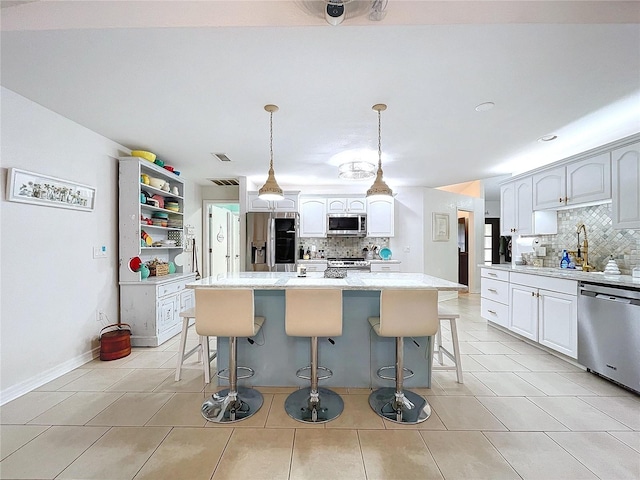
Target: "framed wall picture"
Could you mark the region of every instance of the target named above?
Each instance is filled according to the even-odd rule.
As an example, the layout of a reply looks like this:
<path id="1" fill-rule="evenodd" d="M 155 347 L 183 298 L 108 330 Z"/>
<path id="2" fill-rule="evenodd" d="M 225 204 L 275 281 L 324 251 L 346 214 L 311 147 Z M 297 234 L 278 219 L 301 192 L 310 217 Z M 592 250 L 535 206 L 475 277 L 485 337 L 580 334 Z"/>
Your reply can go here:
<path id="1" fill-rule="evenodd" d="M 90 186 L 81 184 L 71 181 L 10 167 L 7 177 L 7 201 L 26 203 L 38 205 L 71 209 L 83 211 L 92 211 L 95 205 L 96 189 Z"/>
<path id="2" fill-rule="evenodd" d="M 438 213 L 434 212 L 432 215 L 432 241 L 448 241 L 450 233 L 449 232 L 449 213 Z"/>

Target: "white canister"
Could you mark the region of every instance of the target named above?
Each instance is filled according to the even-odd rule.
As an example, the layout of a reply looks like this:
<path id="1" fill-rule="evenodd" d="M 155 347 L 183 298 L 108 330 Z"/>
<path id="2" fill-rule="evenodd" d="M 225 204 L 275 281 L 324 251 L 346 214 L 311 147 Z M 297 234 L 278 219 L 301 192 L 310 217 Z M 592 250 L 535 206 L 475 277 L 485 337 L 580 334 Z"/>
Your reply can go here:
<path id="1" fill-rule="evenodd" d="M 297 276 L 300 277 L 306 277 L 307 271 L 307 267 L 303 265 L 298 265 L 297 268 Z"/>

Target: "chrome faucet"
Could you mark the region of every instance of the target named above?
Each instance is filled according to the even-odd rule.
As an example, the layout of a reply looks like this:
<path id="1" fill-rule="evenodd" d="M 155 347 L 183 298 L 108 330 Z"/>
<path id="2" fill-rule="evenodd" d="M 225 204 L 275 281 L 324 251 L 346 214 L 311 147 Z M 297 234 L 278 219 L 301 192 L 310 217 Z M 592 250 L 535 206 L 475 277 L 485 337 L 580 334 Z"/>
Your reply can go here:
<path id="1" fill-rule="evenodd" d="M 586 272 L 594 270 L 593 266 L 589 265 L 588 260 L 588 243 L 586 227 L 583 222 L 579 222 L 577 225 L 578 245 L 576 261 L 582 263 L 582 270 Z M 580 232 L 583 231 L 584 235 L 584 239 L 582 245 L 580 245 Z"/>

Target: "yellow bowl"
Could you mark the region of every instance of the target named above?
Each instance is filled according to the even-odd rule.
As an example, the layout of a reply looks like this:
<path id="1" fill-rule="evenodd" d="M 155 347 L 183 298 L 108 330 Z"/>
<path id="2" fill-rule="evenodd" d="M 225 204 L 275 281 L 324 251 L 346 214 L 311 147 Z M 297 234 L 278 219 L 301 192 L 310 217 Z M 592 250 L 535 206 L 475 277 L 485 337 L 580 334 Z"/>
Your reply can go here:
<path id="1" fill-rule="evenodd" d="M 153 153 L 146 151 L 137 150 L 133 150 L 131 153 L 132 156 L 139 157 L 143 158 L 151 162 L 154 162 L 157 156 Z"/>

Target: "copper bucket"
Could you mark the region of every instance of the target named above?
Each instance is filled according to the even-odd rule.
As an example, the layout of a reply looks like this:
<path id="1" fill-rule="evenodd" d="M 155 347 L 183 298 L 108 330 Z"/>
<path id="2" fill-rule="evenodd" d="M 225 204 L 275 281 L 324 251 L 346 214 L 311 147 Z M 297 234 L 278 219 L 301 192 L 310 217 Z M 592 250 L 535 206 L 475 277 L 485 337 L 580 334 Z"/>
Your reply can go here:
<path id="1" fill-rule="evenodd" d="M 131 352 L 131 327 L 125 323 L 108 325 L 101 330 L 99 335 L 100 347 L 100 359 L 104 361 L 119 359 L 128 356 Z"/>

